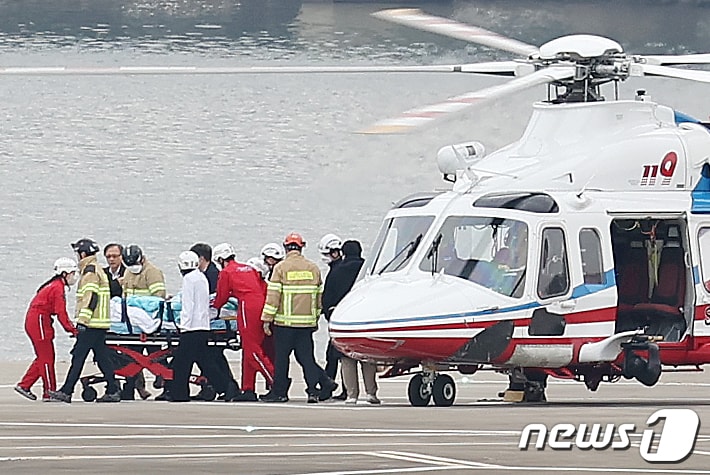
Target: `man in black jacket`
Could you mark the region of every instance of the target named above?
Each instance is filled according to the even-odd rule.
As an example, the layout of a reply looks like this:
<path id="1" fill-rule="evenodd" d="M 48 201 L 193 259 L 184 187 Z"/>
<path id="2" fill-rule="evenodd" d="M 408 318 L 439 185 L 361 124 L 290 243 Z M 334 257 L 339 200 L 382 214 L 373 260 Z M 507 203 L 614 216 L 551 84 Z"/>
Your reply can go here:
<path id="1" fill-rule="evenodd" d="M 352 288 L 365 261 L 361 256 L 362 250 L 361 244 L 355 240 L 347 240 L 342 247 L 343 257 L 341 262 L 331 270 L 328 276 L 331 293 L 326 300 L 325 291 L 323 297 L 323 307 L 329 319 L 334 309 Z M 357 374 L 357 361 L 342 354 L 341 360 L 344 382 L 347 393 L 346 404 L 356 404 L 359 394 L 359 384 Z M 363 376 L 368 403 L 379 405 L 380 401 L 376 395 L 378 388 L 375 380 L 376 372 L 376 365 L 372 363 L 361 362 Z"/>
<path id="2" fill-rule="evenodd" d="M 122 260 L 123 246 L 116 243 L 110 243 L 104 247 L 103 252 L 108 265 L 104 270 L 109 278 L 111 295 L 111 297 L 123 297 L 123 291 L 121 281 L 125 273 L 126 268 Z"/>

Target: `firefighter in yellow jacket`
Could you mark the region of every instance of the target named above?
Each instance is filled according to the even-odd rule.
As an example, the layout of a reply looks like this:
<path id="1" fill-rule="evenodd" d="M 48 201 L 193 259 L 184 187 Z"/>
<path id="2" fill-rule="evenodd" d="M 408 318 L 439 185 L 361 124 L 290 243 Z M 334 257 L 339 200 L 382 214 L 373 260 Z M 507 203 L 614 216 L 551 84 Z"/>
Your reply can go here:
<path id="1" fill-rule="evenodd" d="M 126 271 L 121 282 L 124 298 L 132 296 L 152 296 L 166 298 L 166 289 L 164 273 L 144 257 L 142 249 L 137 244 L 132 244 L 125 247 L 122 251 L 122 258 Z M 146 388 L 145 379 L 142 369 L 136 376 L 127 378 L 121 395 L 123 400 L 134 400 L 134 390 L 137 390 L 141 398 L 145 400 L 152 395 Z M 140 352 L 146 351 L 150 352 L 151 348 L 140 346 L 128 346 L 133 350 Z"/>
<path id="2" fill-rule="evenodd" d="M 120 402 L 120 393 L 114 377 L 114 370 L 110 362 L 108 349 L 105 342 L 106 333 L 110 326 L 109 312 L 110 286 L 108 277 L 97 261 L 96 255 L 99 251 L 99 246 L 94 240 L 84 238 L 71 245 L 79 258 L 79 272 L 81 276 L 77 291 L 76 319 L 78 332 L 72 354 L 71 365 L 64 384 L 58 391 L 50 391 L 50 400 L 59 401 L 70 403 L 72 394 L 79 378 L 89 351 L 93 352 L 95 359 L 107 382 L 106 394 L 96 401 L 101 402 Z"/>
<path id="3" fill-rule="evenodd" d="M 274 383 L 270 392 L 260 398 L 265 402 L 288 402 L 288 390 L 291 382 L 288 377 L 290 353 L 295 352 L 297 360 L 302 367 L 305 375 L 309 403 L 317 403 L 319 391 L 316 386 L 320 383 L 323 390 L 333 390 L 337 385 L 330 379 L 323 380 L 324 371 L 315 361 L 312 334 L 316 330 L 321 309 L 322 281 L 320 271 L 317 265 L 304 257 L 301 253 L 306 244 L 298 233 L 292 233 L 285 237 L 283 245 L 287 254 L 284 260 L 276 264 L 267 286 L 267 296 L 262 315 L 264 331 L 268 337 L 272 334 L 272 323 L 275 340 Z"/>
<path id="4" fill-rule="evenodd" d="M 122 283 L 124 297 L 135 296 L 154 296 L 166 298 L 166 288 L 164 275 L 162 271 L 146 259 L 141 248 L 138 245 L 132 244 L 123 249 L 122 254 L 122 258 L 127 270 L 124 275 Z"/>

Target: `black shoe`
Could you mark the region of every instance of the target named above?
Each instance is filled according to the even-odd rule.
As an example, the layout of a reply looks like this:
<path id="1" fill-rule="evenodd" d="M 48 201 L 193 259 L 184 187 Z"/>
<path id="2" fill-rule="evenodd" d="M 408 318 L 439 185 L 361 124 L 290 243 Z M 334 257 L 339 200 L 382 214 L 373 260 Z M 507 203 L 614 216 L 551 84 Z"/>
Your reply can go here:
<path id="1" fill-rule="evenodd" d="M 49 401 L 54 402 L 60 402 L 71 403 L 71 395 L 65 393 L 61 391 L 50 391 L 52 390 L 48 391 L 50 398 L 49 396 Z"/>
<path id="2" fill-rule="evenodd" d="M 285 396 L 278 395 L 272 392 L 267 393 L 267 394 L 260 397 L 260 401 L 270 403 L 284 403 L 289 401 L 289 397 Z"/>
<path id="3" fill-rule="evenodd" d="M 319 395 L 316 397 L 320 400 L 323 401 L 327 400 L 331 398 L 333 392 L 338 388 L 338 383 L 329 378 L 327 380 L 321 383 L 321 389 Z"/>
<path id="4" fill-rule="evenodd" d="M 242 394 L 238 384 L 233 380 L 228 383 L 223 399 L 225 401 L 232 401 L 236 397 Z M 256 396 L 254 393 L 254 401 L 256 401 Z"/>
<path id="5" fill-rule="evenodd" d="M 258 400 L 256 395 L 254 391 L 248 391 L 244 391 L 236 395 L 229 400 L 235 402 L 255 402 Z"/>
<path id="6" fill-rule="evenodd" d="M 348 397 L 346 392 L 344 391 L 339 394 L 335 396 L 333 396 L 333 399 L 338 400 L 346 400 Z"/>
<path id="7" fill-rule="evenodd" d="M 24 397 L 28 399 L 33 401 L 37 400 L 37 396 L 29 390 L 27 389 L 22 388 L 20 385 L 16 385 L 14 388 L 15 391 Z"/>
<path id="8" fill-rule="evenodd" d="M 121 400 L 121 395 L 120 391 L 115 391 L 117 392 L 111 393 L 106 392 L 106 393 L 101 397 L 96 400 L 97 403 L 111 403 L 120 402 Z"/>
<path id="9" fill-rule="evenodd" d="M 312 403 L 318 403 L 319 401 L 319 396 L 313 394 L 309 394 L 311 395 L 308 395 L 307 403 L 311 404 Z"/>

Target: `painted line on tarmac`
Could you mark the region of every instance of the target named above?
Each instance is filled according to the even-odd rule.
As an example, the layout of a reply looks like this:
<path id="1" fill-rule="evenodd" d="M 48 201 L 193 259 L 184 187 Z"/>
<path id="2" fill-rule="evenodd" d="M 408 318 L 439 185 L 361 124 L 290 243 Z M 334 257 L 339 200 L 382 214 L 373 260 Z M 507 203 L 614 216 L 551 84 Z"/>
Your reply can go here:
<path id="1" fill-rule="evenodd" d="M 388 454 L 403 457 L 407 457 L 408 460 L 426 463 L 439 464 L 447 466 L 469 467 L 492 468 L 498 468 L 501 466 L 481 462 L 465 461 L 456 459 L 434 456 L 425 454 L 393 451 L 383 451 L 379 453 L 382 455 Z"/>
<path id="2" fill-rule="evenodd" d="M 146 434 L 132 435 L 108 434 L 86 435 L 22 435 L 0 436 L 0 440 L 58 440 L 119 440 L 142 439 L 222 439 L 245 438 L 255 439 L 264 438 L 294 438 L 293 432 L 286 434 Z M 458 437 L 462 435 L 457 433 L 447 434 L 417 434 L 393 432 L 389 433 L 382 433 L 364 434 L 360 433 L 348 434 L 328 434 L 327 438 L 355 438 L 390 438 L 397 437 L 401 438 L 426 436 L 445 437 Z M 519 436 L 520 432 L 513 434 L 466 434 L 470 436 L 482 436 L 486 437 L 495 436 Z M 298 438 L 311 438 L 326 437 L 324 434 L 298 433 Z M 632 436 L 637 434 L 628 434 Z"/>
<path id="3" fill-rule="evenodd" d="M 299 448 L 328 447 L 369 447 L 376 444 L 375 442 L 367 443 L 325 443 L 291 444 L 276 443 L 272 444 L 199 444 L 181 445 L 177 444 L 161 445 L 157 444 L 107 445 L 48 445 L 10 446 L 0 447 L 0 450 L 68 450 L 105 449 L 146 449 L 151 448 L 155 449 L 170 448 L 176 449 L 181 448 L 187 449 L 228 448 L 251 448 L 286 447 Z M 387 447 L 398 446 L 412 447 L 417 446 L 436 447 L 467 447 L 490 446 L 511 446 L 511 442 L 484 442 L 478 443 L 472 442 L 388 442 Z"/>
<path id="4" fill-rule="evenodd" d="M 69 423 L 47 422 L 0 422 L 0 426 L 15 427 L 50 427 L 65 428 L 69 427 L 78 428 L 113 428 L 136 429 L 171 429 L 194 430 L 228 430 L 245 431 L 249 433 L 257 431 L 280 431 L 291 432 L 295 431 L 324 433 L 354 433 L 373 434 L 382 433 L 389 434 L 393 432 L 393 428 L 354 428 L 332 427 L 299 427 L 281 426 L 221 425 L 139 424 L 93 423 Z M 429 435 L 519 435 L 521 431 L 497 430 L 419 429 L 395 429 L 398 434 L 414 435 L 418 434 Z"/>

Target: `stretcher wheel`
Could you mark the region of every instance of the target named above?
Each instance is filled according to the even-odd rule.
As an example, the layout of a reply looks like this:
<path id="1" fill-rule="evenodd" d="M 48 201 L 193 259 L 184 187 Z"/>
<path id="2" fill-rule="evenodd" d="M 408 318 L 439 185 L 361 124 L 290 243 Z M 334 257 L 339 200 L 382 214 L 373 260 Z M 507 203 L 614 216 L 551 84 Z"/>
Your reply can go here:
<path id="1" fill-rule="evenodd" d="M 200 397 L 205 401 L 211 401 L 215 400 L 216 396 L 216 392 L 214 388 L 210 385 L 208 384 L 204 384 L 206 385 L 203 385 L 200 391 Z"/>
<path id="2" fill-rule="evenodd" d="M 94 401 L 97 397 L 97 392 L 94 388 L 90 386 L 87 386 L 82 389 L 81 396 L 84 402 L 90 402 Z"/>

